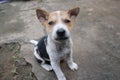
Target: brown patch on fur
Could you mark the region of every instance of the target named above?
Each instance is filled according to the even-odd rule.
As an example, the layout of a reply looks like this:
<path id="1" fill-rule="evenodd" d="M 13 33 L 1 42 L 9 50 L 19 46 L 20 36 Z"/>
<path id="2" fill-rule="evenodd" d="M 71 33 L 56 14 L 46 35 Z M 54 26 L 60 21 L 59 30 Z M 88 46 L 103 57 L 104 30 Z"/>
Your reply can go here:
<path id="1" fill-rule="evenodd" d="M 46 11 L 39 9 L 36 10 L 37 16 L 38 18 L 40 22 L 41 22 L 43 26 L 45 26 L 48 32 L 52 32 L 52 31 L 54 27 L 58 22 L 58 15 L 57 11 L 56 11 L 49 13 Z M 79 11 L 79 7 L 76 8 L 72 9 L 68 11 L 60 11 L 60 15 L 62 23 L 66 25 L 70 31 L 72 27 L 76 17 L 78 15 Z M 70 21 L 71 22 L 67 23 L 65 21 L 66 19 Z M 50 22 L 52 21 L 54 23 L 51 25 L 48 23 Z"/>
<path id="2" fill-rule="evenodd" d="M 72 18 L 69 17 L 69 15 L 67 11 L 61 11 L 60 15 L 62 19 L 62 23 L 66 25 L 70 31 L 73 26 L 74 21 L 70 19 Z M 65 20 L 69 20 L 71 22 L 67 23 L 65 22 Z"/>
<path id="3" fill-rule="evenodd" d="M 49 16 L 48 20 L 45 22 L 44 23 L 45 28 L 46 27 L 49 32 L 52 32 L 52 30 L 55 24 L 56 25 L 58 22 L 58 16 L 57 11 L 50 13 Z M 68 28 L 70 31 L 73 25 L 74 21 L 74 20 L 71 19 L 67 11 L 60 11 L 60 15 L 62 20 L 61 20 L 63 24 L 65 24 Z M 54 25 L 51 25 L 47 24 L 51 21 L 55 22 L 54 23 Z M 65 23 L 66 18 L 68 20 L 70 20 L 70 23 Z"/>
<path id="4" fill-rule="evenodd" d="M 54 27 L 54 25 L 56 25 L 58 22 L 57 17 L 57 13 L 55 12 L 51 12 L 53 13 L 49 13 L 49 15 L 48 20 L 44 22 L 44 26 L 45 26 L 48 32 L 52 32 L 52 31 Z M 49 25 L 50 20 L 51 21 L 55 22 L 54 23 L 53 25 Z"/>

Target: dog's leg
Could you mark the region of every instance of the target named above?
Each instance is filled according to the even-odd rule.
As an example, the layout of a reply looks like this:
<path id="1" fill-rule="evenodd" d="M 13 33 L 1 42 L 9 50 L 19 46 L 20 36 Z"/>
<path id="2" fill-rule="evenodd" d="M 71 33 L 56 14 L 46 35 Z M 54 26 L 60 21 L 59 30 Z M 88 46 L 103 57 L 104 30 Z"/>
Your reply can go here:
<path id="1" fill-rule="evenodd" d="M 67 58 L 66 58 L 68 66 L 72 71 L 73 69 L 73 71 L 78 69 L 78 65 L 73 61 L 72 53 L 72 49 L 71 51 L 68 55 L 67 53 Z"/>
<path id="2" fill-rule="evenodd" d="M 36 50 L 37 48 L 36 46 L 34 49 L 34 55 L 36 59 L 42 61 L 41 66 L 42 67 L 46 70 L 49 71 L 53 70 L 52 69 L 51 65 L 45 63 L 45 62 L 38 54 Z"/>
<path id="3" fill-rule="evenodd" d="M 55 61 L 51 61 L 51 64 L 54 71 L 57 76 L 58 80 L 66 80 L 66 79 L 60 67 L 60 62 Z"/>
<path id="4" fill-rule="evenodd" d="M 49 71 L 53 70 L 52 69 L 51 65 L 44 63 L 41 64 L 41 65 L 45 70 Z"/>

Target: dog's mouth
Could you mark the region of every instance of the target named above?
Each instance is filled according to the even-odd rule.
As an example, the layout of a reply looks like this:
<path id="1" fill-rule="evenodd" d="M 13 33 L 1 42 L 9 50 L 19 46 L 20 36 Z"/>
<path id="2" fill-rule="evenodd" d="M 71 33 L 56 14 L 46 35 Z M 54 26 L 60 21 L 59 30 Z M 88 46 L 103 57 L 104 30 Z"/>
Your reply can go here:
<path id="1" fill-rule="evenodd" d="M 63 37 L 58 37 L 54 40 L 59 41 L 64 41 L 70 38 L 66 36 Z"/>

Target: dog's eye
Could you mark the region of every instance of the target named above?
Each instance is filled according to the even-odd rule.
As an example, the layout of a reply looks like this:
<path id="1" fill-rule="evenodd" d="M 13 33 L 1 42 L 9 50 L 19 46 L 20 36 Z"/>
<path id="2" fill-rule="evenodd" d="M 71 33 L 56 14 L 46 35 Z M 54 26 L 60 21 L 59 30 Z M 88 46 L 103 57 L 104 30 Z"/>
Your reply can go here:
<path id="1" fill-rule="evenodd" d="M 65 20 L 64 22 L 66 23 L 70 23 L 70 20 L 66 19 Z"/>
<path id="2" fill-rule="evenodd" d="M 54 23 L 55 22 L 51 21 L 47 24 L 52 25 L 54 25 Z"/>

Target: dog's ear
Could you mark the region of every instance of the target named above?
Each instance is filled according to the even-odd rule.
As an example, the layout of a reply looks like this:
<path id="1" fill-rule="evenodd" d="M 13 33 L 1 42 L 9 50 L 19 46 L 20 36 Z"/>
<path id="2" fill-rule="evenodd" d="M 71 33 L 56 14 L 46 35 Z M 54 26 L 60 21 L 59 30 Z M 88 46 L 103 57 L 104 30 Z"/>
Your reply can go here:
<path id="1" fill-rule="evenodd" d="M 79 7 L 75 7 L 77 8 L 70 9 L 68 12 L 69 15 L 71 19 L 75 19 L 79 13 L 80 9 Z"/>
<path id="2" fill-rule="evenodd" d="M 37 17 L 41 23 L 45 22 L 48 18 L 49 17 L 49 13 L 46 11 L 41 9 L 37 9 L 36 12 Z"/>

